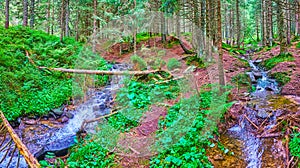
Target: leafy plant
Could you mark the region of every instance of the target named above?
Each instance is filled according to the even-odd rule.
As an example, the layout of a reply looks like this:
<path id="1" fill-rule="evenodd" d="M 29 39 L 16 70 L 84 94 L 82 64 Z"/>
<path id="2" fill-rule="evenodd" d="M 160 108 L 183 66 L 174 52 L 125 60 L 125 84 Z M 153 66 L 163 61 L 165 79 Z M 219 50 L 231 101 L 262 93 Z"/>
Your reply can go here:
<path id="1" fill-rule="evenodd" d="M 189 65 L 194 65 L 200 68 L 205 68 L 206 66 L 202 58 L 201 58 L 196 55 L 195 56 L 187 57 L 186 60 L 186 64 Z"/>
<path id="2" fill-rule="evenodd" d="M 181 67 L 181 63 L 175 58 L 170 58 L 167 63 L 167 66 L 168 70 L 175 70 L 173 69 L 180 68 Z"/>
<path id="3" fill-rule="evenodd" d="M 287 72 L 277 72 L 272 74 L 271 73 L 271 77 L 275 78 L 278 83 L 282 86 L 283 86 L 288 83 L 291 79 L 288 74 Z"/>
<path id="4" fill-rule="evenodd" d="M 298 48 L 299 50 L 300 46 L 300 42 L 298 42 L 296 46 L 296 48 Z"/>
<path id="5" fill-rule="evenodd" d="M 101 146 L 102 145 L 96 142 L 92 139 L 87 139 L 82 142 L 78 144 L 71 149 L 71 153 L 69 158 L 67 160 L 67 165 L 70 167 L 87 168 L 85 167 L 96 168 L 103 168 L 112 166 L 115 163 L 113 163 L 115 155 L 111 154 L 108 154 L 109 151 Z"/>
<path id="6" fill-rule="evenodd" d="M 282 62 L 286 62 L 293 61 L 296 59 L 291 55 L 293 54 L 288 53 L 286 54 L 280 54 L 276 56 L 266 60 L 262 62 L 262 66 L 263 66 L 268 70 L 272 69 L 274 67 L 279 63 Z"/>
<path id="7" fill-rule="evenodd" d="M 169 109 L 167 116 L 163 119 L 159 121 L 159 129 L 157 132 L 158 137 L 163 131 L 167 130 L 168 134 L 165 135 L 159 143 L 163 146 L 168 145 L 171 141 L 174 142 L 174 138 L 177 138 L 179 140 L 175 144 L 170 146 L 166 146 L 156 157 L 152 158 L 150 163 L 150 167 L 209 167 L 213 167 L 207 158 L 205 148 L 210 145 L 209 139 L 212 135 L 213 132 L 208 130 L 214 130 L 216 127 L 216 125 L 209 129 L 205 126 L 210 123 L 216 121 L 210 121 L 209 116 L 215 115 L 211 110 L 207 110 L 210 106 L 212 101 L 219 101 L 214 99 L 216 92 L 210 91 L 201 92 L 200 97 L 197 94 L 187 99 L 183 99 Z M 191 123 L 190 127 L 185 128 L 180 128 L 181 132 L 177 128 L 171 129 L 179 124 L 179 126 L 183 122 L 177 123 L 183 118 L 187 119 L 185 118 L 192 114 L 196 114 L 196 117 L 190 120 L 186 119 L 193 123 Z M 231 105 L 230 103 L 226 103 L 221 109 L 217 109 L 220 113 L 217 114 L 220 118 L 223 114 Z"/>
<path id="8" fill-rule="evenodd" d="M 298 132 L 293 134 L 292 133 L 292 138 L 290 142 L 289 143 L 289 148 L 292 156 L 294 156 L 298 158 L 300 158 L 300 133 Z M 300 165 L 300 163 L 298 163 L 298 168 Z"/>
<path id="9" fill-rule="evenodd" d="M 251 80 L 249 76 L 250 75 L 245 74 L 247 73 L 242 73 L 240 74 L 239 74 L 235 76 L 232 77 L 231 82 L 235 84 L 239 87 L 245 87 L 249 89 L 251 89 Z"/>
<path id="10" fill-rule="evenodd" d="M 130 57 L 131 60 L 135 67 L 135 69 L 142 70 L 143 70 L 147 69 L 147 65 L 146 61 L 145 61 L 140 57 L 138 55 L 134 55 Z"/>

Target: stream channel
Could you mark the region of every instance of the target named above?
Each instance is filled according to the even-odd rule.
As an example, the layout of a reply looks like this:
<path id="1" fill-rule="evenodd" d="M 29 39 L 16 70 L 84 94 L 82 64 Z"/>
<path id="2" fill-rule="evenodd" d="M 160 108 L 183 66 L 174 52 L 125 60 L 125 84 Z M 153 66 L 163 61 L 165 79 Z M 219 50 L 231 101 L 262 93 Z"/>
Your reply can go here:
<path id="1" fill-rule="evenodd" d="M 251 72 L 246 73 L 250 76 L 252 83 L 256 90 L 249 95 L 250 99 L 245 102 L 239 102 L 235 104 L 242 107 L 242 114 L 238 118 L 238 124 L 234 125 L 227 130 L 225 134 L 220 134 L 220 140 L 224 147 L 230 151 L 230 155 L 210 150 L 210 155 L 214 156 L 214 163 L 215 167 L 245 167 L 250 168 L 273 167 L 284 167 L 284 163 L 286 158 L 283 146 L 281 139 L 275 137 L 269 138 L 265 138 L 257 136 L 253 123 L 258 126 L 266 120 L 268 124 L 267 128 L 270 129 L 276 125 L 276 118 L 282 114 L 286 110 L 297 110 L 299 105 L 292 102 L 286 101 L 284 97 L 279 95 L 280 88 L 277 82 L 273 79 L 269 78 L 266 71 L 258 65 L 261 61 L 251 59 L 251 54 L 245 56 L 241 56 L 241 58 L 248 61 L 251 67 Z M 84 121 L 108 114 L 113 104 L 113 96 L 119 87 L 120 76 L 113 76 L 109 85 L 100 90 L 94 90 L 91 95 L 90 99 L 73 110 L 66 110 L 58 120 L 52 117 L 47 117 L 38 119 L 20 120 L 20 125 L 15 130 L 21 138 L 32 154 L 40 160 L 44 159 L 47 152 L 52 152 L 57 156 L 63 156 L 67 154 L 69 148 L 75 143 L 76 135 Z M 127 70 L 128 66 L 120 64 L 115 64 L 111 70 Z M 89 132 L 93 132 L 93 128 L 95 128 L 97 123 L 92 123 L 85 129 Z M 15 168 L 18 155 L 15 152 L 13 161 L 9 167 Z M 20 167 L 27 167 L 25 160 L 21 157 Z M 0 164 L 0 167 L 4 167 L 8 162 L 9 157 Z M 278 106 L 278 102 L 289 102 Z M 287 104 L 292 109 L 288 109 Z M 0 153 L 1 158 L 4 154 Z"/>

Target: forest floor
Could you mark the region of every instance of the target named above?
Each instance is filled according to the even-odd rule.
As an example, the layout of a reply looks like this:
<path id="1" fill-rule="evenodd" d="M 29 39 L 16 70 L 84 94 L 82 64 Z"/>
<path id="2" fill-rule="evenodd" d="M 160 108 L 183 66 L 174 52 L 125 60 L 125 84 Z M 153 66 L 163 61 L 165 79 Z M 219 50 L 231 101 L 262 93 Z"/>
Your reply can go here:
<path id="1" fill-rule="evenodd" d="M 300 84 L 299 86 L 300 78 L 299 79 L 300 72 L 300 50 L 296 48 L 296 43 L 293 43 L 293 45 L 287 49 L 295 58 L 295 62 L 283 62 L 278 64 L 270 70 L 270 74 L 277 72 L 290 72 L 288 76 L 292 79 L 287 84 L 283 86 L 281 94 L 284 95 L 289 95 L 300 96 Z M 182 65 L 180 69 L 173 73 L 177 76 L 183 75 L 183 73 L 188 67 L 184 59 L 187 56 L 178 43 L 168 47 L 164 47 L 159 37 L 156 38 L 153 38 L 148 41 L 140 42 L 137 46 L 137 52 L 136 54 L 145 58 L 150 57 L 145 52 L 144 47 L 150 48 L 154 47 L 163 48 L 166 52 L 165 56 L 161 57 L 166 63 L 171 58 L 175 58 L 180 61 Z M 225 122 L 219 123 L 219 132 L 222 133 L 237 122 L 237 118 L 241 115 L 242 103 L 240 103 L 249 101 L 249 88 L 245 87 L 238 88 L 234 87 L 231 92 L 230 97 L 230 101 L 234 101 L 239 102 L 232 106 L 228 113 L 225 114 Z M 153 116 L 151 116 L 152 120 L 147 120 L 147 115 L 138 127 L 133 129 L 127 133 L 129 135 L 144 138 L 153 134 L 158 128 L 158 121 L 161 116 L 166 116 L 168 108 L 163 107 L 159 107 L 153 104 L 150 108 L 152 112 L 155 111 L 156 117 L 153 121 Z M 250 70 L 250 67 L 242 61 L 234 54 L 224 49 L 223 60 L 226 83 L 235 86 L 231 79 L 239 74 L 242 74 Z M 216 148 L 209 150 L 207 154 L 210 160 L 215 167 L 232 167 L 233 165 L 245 167 L 245 161 L 242 159 L 238 159 L 232 156 L 227 155 L 225 160 L 223 155 L 224 151 L 221 151 L 217 146 Z M 118 163 L 124 167 L 148 167 L 150 157 L 142 157 L 118 156 L 116 160 Z M 110 51 L 102 55 L 107 61 L 118 63 L 130 63 L 130 57 L 134 53 L 128 53 L 120 55 L 120 44 L 115 44 Z M 211 81 L 208 68 L 200 68 L 198 67 L 192 72 L 199 89 L 202 85 L 211 83 Z M 276 46 L 268 51 L 264 50 L 255 53 L 252 57 L 253 60 L 261 60 L 263 61 L 279 54 L 279 46 Z M 236 146 L 241 146 L 241 143 L 237 141 L 232 142 L 228 137 L 223 137 L 221 142 L 230 146 L 235 143 Z M 163 103 L 173 106 L 179 99 L 174 100 L 169 100 Z M 135 144 L 133 148 L 138 149 L 145 144 Z M 187 41 L 183 41 L 185 46 L 190 49 L 191 47 Z M 237 155 L 242 155 L 240 151 L 235 151 Z M 172 41 L 172 37 L 168 37 L 167 40 Z M 300 103 L 300 99 L 294 98 L 299 103 Z M 166 65 L 161 68 L 166 70 Z M 126 48 L 126 46 L 122 46 L 122 48 Z"/>

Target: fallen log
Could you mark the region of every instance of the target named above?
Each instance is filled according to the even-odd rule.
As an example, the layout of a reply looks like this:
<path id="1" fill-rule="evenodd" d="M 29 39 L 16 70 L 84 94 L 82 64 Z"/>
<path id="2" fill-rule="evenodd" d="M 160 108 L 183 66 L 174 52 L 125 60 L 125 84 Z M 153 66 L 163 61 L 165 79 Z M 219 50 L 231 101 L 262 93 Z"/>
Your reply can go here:
<path id="1" fill-rule="evenodd" d="M 156 70 L 138 71 L 114 71 L 96 70 L 92 70 L 78 69 L 74 69 L 58 68 L 40 67 L 37 68 L 42 69 L 47 69 L 53 71 L 58 71 L 68 73 L 84 74 L 88 74 L 105 75 L 145 75 L 153 73 L 162 72 L 166 72 L 170 74 L 172 76 L 168 71 L 160 70 Z"/>
<path id="2" fill-rule="evenodd" d="M 40 166 L 39 162 L 36 159 L 30 152 L 26 146 L 23 143 L 16 133 L 7 120 L 2 112 L 0 110 L 0 116 L 3 123 L 5 127 L 10 135 L 11 139 L 15 142 L 16 147 L 17 147 L 21 155 L 23 155 L 26 161 L 29 166 L 29 167 L 34 168 L 39 168 Z"/>

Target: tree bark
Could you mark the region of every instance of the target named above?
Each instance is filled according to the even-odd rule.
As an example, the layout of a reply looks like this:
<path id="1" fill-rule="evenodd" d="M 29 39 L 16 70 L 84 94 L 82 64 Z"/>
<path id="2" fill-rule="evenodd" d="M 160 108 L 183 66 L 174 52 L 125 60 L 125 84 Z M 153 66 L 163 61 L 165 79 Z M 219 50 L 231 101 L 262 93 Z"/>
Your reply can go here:
<path id="1" fill-rule="evenodd" d="M 286 24 L 284 22 L 284 14 L 282 4 L 283 4 L 282 0 L 275 0 L 277 7 L 277 19 L 278 33 L 280 44 L 280 54 L 285 54 L 287 51 L 286 34 Z"/>
<path id="2" fill-rule="evenodd" d="M 5 3 L 5 28 L 8 29 L 9 27 L 9 2 L 10 4 L 9 0 L 6 0 Z"/>
<path id="3" fill-rule="evenodd" d="M 31 0 L 30 3 L 31 1 L 30 6 L 30 27 L 33 28 L 34 28 L 34 24 L 35 14 L 35 0 Z"/>
<path id="4" fill-rule="evenodd" d="M 224 91 L 223 86 L 225 86 L 225 81 L 223 65 L 223 58 L 222 41 L 222 26 L 221 9 L 221 0 L 218 0 L 217 5 L 217 16 L 218 20 L 217 21 L 217 43 L 219 55 L 218 58 L 218 66 L 219 78 L 220 90 L 222 94 Z"/>
<path id="5" fill-rule="evenodd" d="M 60 39 L 61 43 L 63 40 L 63 38 L 65 34 L 65 0 L 62 0 L 61 9 L 60 25 L 61 28 Z"/>
<path id="6" fill-rule="evenodd" d="M 23 0 L 23 26 L 28 26 L 28 0 Z"/>
<path id="7" fill-rule="evenodd" d="M 85 74 L 89 74 L 106 75 L 144 75 L 152 73 L 162 72 L 166 72 L 162 70 L 158 70 L 140 71 L 109 71 L 95 70 L 91 70 L 75 69 L 57 68 L 39 67 L 37 68 L 42 69 L 47 69 L 52 71 L 56 71 L 68 73 Z"/>
<path id="8" fill-rule="evenodd" d="M 93 43 L 92 41 L 93 45 L 92 50 L 95 54 L 96 50 L 96 40 L 97 26 L 97 18 L 96 20 L 97 14 L 97 0 L 92 1 L 94 2 L 94 12 L 93 27 Z"/>
<path id="9" fill-rule="evenodd" d="M 241 26 L 240 17 L 239 4 L 239 0 L 236 0 L 236 18 L 237 30 L 236 34 L 237 32 L 237 48 L 240 48 L 240 44 L 241 40 L 240 41 L 241 31 Z"/>
<path id="10" fill-rule="evenodd" d="M 65 9 L 65 36 L 69 36 L 69 25 L 70 13 L 69 4 L 69 0 L 66 0 Z"/>
<path id="11" fill-rule="evenodd" d="M 50 33 L 50 29 L 51 21 L 49 20 L 51 20 L 50 16 L 51 4 L 51 0 L 48 0 L 47 5 L 47 29 L 46 30 L 49 35 Z"/>

